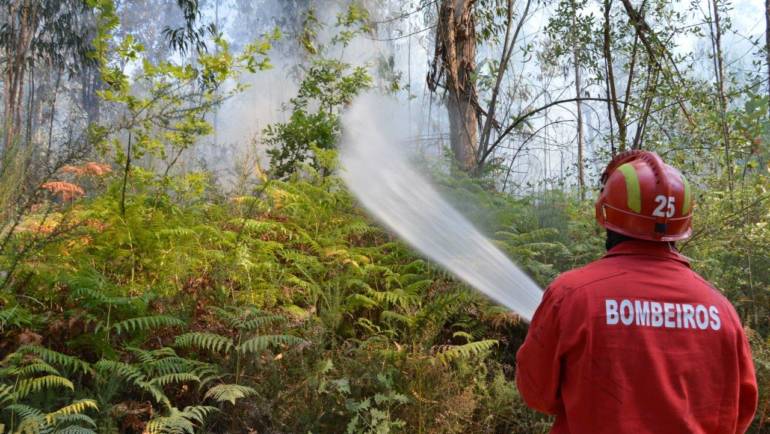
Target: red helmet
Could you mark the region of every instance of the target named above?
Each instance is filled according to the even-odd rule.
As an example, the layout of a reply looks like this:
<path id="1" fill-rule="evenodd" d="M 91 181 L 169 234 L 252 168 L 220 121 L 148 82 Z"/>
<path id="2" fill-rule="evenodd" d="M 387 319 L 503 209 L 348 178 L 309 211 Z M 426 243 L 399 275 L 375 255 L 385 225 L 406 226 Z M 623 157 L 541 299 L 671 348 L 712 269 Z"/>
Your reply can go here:
<path id="1" fill-rule="evenodd" d="M 678 170 L 664 163 L 658 155 L 653 152 L 634 150 L 618 154 L 609 164 L 601 177 L 602 187 L 595 206 L 597 220 L 600 225 L 615 232 L 634 238 L 655 241 L 674 241 L 687 238 L 692 234 L 691 223 L 693 207 L 693 198 L 689 184 Z"/>

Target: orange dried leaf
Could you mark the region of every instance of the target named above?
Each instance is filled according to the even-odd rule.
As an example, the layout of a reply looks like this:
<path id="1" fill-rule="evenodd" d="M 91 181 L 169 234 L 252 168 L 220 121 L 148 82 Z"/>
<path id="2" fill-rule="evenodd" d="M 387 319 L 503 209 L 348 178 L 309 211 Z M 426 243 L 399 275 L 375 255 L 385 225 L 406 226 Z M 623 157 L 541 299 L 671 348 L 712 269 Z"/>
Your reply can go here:
<path id="1" fill-rule="evenodd" d="M 54 194 L 61 194 L 63 200 L 69 200 L 85 195 L 85 191 L 79 186 L 75 184 L 67 182 L 61 181 L 55 181 L 53 182 L 48 182 L 41 185 L 41 188 L 49 191 Z"/>
<path id="2" fill-rule="evenodd" d="M 79 176 L 84 173 L 84 169 L 82 167 L 69 165 L 65 165 L 59 170 L 63 173 L 65 173 L 74 174 Z"/>
<path id="3" fill-rule="evenodd" d="M 95 176 L 103 176 L 111 172 L 112 170 L 110 166 L 104 163 L 93 162 L 89 162 L 81 166 L 87 174 Z"/>

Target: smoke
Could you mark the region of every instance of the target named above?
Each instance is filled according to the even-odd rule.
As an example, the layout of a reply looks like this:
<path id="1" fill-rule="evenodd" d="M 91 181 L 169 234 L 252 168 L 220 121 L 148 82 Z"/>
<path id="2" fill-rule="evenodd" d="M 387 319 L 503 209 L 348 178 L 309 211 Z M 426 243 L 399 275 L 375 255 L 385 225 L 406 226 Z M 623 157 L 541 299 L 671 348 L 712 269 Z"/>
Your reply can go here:
<path id="1" fill-rule="evenodd" d="M 286 108 L 291 98 L 296 95 L 302 75 L 302 67 L 309 64 L 308 54 L 298 41 L 301 24 L 311 5 L 320 24 L 315 40 L 318 46 L 324 49 L 324 56 L 357 66 L 375 64 L 378 57 L 386 55 L 390 47 L 377 44 L 365 37 L 357 37 L 343 45 L 331 43 L 333 39 L 342 29 L 335 26 L 338 14 L 344 12 L 345 1 L 323 0 L 312 2 L 305 0 L 262 0 L 255 3 L 245 2 L 240 6 L 242 10 L 226 13 L 220 8 L 219 25 L 235 50 L 278 27 L 282 30 L 282 39 L 276 42 L 269 54 L 272 69 L 242 76 L 238 81 L 247 86 L 246 90 L 227 100 L 209 119 L 215 130 L 214 134 L 200 141 L 190 153 L 189 166 L 201 165 L 214 174 L 219 183 L 227 188 L 237 176 L 238 166 L 245 161 L 265 167 L 269 164 L 261 134 L 268 125 L 288 121 L 290 113 Z M 207 12 L 207 19 L 213 19 L 213 10 Z"/>
<path id="2" fill-rule="evenodd" d="M 410 153 L 403 144 L 410 119 L 404 116 L 400 105 L 392 99 L 368 95 L 356 100 L 343 119 L 343 136 L 341 147 L 342 176 L 348 187 L 371 214 L 413 247 L 471 286 L 512 310 L 529 322 L 543 294 L 539 287 L 443 198 L 437 192 L 410 162 Z"/>

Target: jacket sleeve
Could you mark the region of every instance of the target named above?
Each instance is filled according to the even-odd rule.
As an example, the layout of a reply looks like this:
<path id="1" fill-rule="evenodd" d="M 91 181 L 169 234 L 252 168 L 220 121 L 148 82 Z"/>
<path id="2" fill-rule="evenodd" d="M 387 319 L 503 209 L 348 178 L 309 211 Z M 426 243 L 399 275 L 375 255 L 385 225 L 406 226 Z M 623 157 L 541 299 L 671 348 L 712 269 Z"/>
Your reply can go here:
<path id="1" fill-rule="evenodd" d="M 747 431 L 753 419 L 758 403 L 758 389 L 750 346 L 739 322 L 739 342 L 738 349 L 740 373 L 739 405 L 738 412 L 738 416 L 737 433 L 741 434 Z"/>
<path id="2" fill-rule="evenodd" d="M 516 381 L 519 392 L 526 404 L 533 409 L 550 414 L 557 414 L 563 406 L 560 393 L 561 359 L 559 353 L 560 319 L 559 315 L 560 297 L 559 291 L 552 285 L 545 292 L 542 300 L 534 315 L 526 338 L 519 350 L 516 357 L 517 362 Z"/>

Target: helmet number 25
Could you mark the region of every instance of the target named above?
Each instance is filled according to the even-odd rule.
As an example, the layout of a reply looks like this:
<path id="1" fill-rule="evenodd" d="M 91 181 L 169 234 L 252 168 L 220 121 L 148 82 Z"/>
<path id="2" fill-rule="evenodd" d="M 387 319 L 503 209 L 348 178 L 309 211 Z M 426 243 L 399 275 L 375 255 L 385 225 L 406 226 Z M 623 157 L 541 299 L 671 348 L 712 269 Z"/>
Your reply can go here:
<path id="1" fill-rule="evenodd" d="M 655 197 L 655 201 L 658 205 L 653 212 L 652 215 L 656 217 L 667 217 L 669 218 L 673 216 L 675 212 L 675 197 L 670 196 L 659 195 Z"/>

